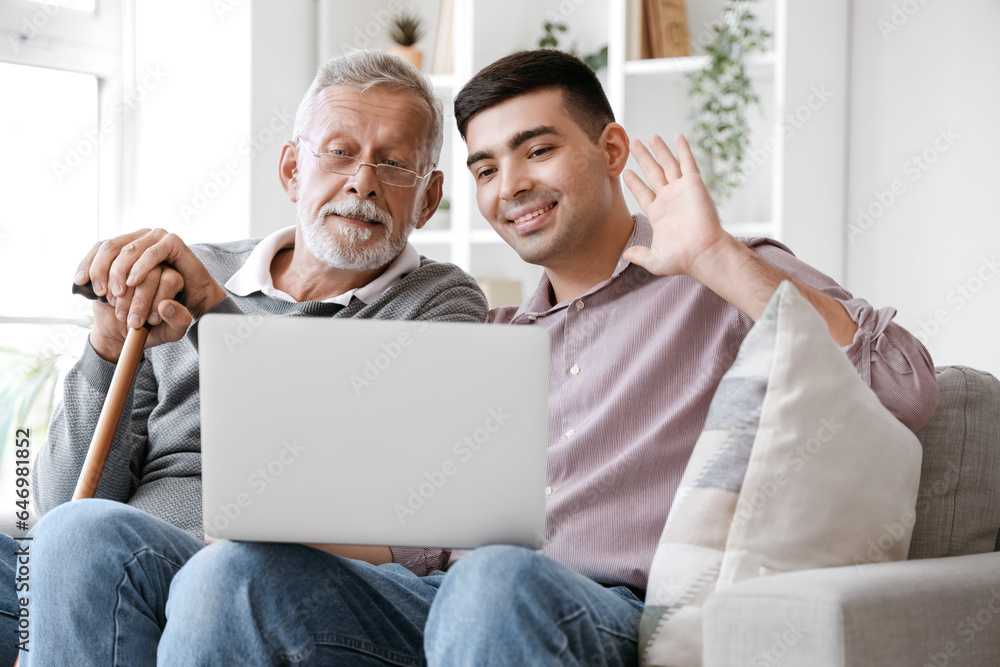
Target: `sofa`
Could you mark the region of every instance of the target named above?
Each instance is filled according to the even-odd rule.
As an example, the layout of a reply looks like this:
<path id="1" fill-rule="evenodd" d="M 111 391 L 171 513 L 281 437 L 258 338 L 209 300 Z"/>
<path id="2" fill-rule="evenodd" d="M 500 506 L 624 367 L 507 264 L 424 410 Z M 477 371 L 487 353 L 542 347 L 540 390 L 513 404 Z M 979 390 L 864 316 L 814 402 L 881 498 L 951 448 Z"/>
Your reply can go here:
<path id="1" fill-rule="evenodd" d="M 917 435 L 923 447 L 920 486 L 908 561 L 886 563 L 859 561 L 851 566 L 797 571 L 747 580 L 708 596 L 703 613 L 704 667 L 769 667 L 775 665 L 818 667 L 982 667 L 1000 664 L 1000 382 L 993 375 L 960 365 L 936 368 L 940 391 L 939 405 L 933 418 Z M 873 560 L 879 545 L 871 542 Z M 887 534 L 900 529 L 887 524 Z"/>

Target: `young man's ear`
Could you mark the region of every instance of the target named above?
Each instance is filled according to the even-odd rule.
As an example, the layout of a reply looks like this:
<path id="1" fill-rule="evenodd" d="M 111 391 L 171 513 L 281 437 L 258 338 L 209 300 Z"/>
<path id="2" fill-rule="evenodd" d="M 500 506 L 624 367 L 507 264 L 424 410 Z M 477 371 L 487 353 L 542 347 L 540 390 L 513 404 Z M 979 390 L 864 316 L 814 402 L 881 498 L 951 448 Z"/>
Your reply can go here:
<path id="1" fill-rule="evenodd" d="M 623 171 L 630 155 L 629 150 L 630 140 L 624 128 L 616 122 L 612 122 L 605 127 L 599 140 L 599 144 L 604 150 L 607 156 L 607 163 L 608 175 L 613 178 L 617 178 Z"/>
<path id="2" fill-rule="evenodd" d="M 279 162 L 279 178 L 284 189 L 292 202 L 297 202 L 298 178 L 297 147 L 293 141 L 286 141 L 282 147 Z"/>

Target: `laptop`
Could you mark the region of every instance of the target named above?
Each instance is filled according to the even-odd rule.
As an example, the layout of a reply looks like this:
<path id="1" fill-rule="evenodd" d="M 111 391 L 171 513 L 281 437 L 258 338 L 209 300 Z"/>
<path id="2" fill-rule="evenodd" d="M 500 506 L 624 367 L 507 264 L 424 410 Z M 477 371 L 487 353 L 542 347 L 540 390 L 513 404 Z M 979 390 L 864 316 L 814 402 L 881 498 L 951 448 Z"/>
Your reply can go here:
<path id="1" fill-rule="evenodd" d="M 466 548 L 499 543 L 540 548 L 544 535 L 549 351 L 547 331 L 541 327 L 474 324 L 208 314 L 199 323 L 203 512 L 206 536 L 236 540 Z"/>

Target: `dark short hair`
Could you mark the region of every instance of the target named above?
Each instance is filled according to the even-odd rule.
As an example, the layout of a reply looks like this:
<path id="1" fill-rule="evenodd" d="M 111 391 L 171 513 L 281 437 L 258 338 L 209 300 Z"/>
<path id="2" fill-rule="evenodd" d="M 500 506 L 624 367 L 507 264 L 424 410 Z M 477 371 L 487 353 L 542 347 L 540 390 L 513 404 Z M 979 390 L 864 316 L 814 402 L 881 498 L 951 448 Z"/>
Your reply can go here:
<path id="1" fill-rule="evenodd" d="M 580 59 L 567 53 L 552 48 L 517 52 L 500 59 L 478 72 L 462 89 L 456 97 L 454 104 L 455 116 L 461 136 L 465 139 L 468 124 L 475 115 L 489 108 L 513 98 L 544 89 L 560 89 L 563 93 L 563 103 L 567 112 L 592 141 L 596 142 L 607 125 L 615 120 L 611 106 L 594 71 Z"/>

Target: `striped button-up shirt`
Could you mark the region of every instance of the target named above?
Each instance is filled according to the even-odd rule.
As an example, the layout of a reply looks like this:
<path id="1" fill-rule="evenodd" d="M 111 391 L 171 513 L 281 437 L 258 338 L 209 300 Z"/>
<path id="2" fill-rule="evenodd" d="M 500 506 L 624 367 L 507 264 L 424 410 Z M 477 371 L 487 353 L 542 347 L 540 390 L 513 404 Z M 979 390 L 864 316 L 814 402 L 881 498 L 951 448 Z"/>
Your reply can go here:
<path id="1" fill-rule="evenodd" d="M 579 297 L 553 305 L 551 287 L 546 275 L 524 305 L 492 310 L 487 321 L 545 327 L 550 333 L 550 386 L 546 542 L 542 553 L 599 582 L 645 589 L 655 548 L 686 465 L 703 426 L 713 394 L 754 321 L 700 283 L 686 276 L 659 277 L 621 258 L 611 277 Z M 843 348 L 865 382 L 903 423 L 915 431 L 931 417 L 937 401 L 937 385 L 929 353 L 910 333 L 891 322 L 895 309 L 876 309 L 862 299 L 855 299 L 831 279 L 797 259 L 782 245 L 766 239 L 744 239 L 760 256 L 802 282 L 840 301 L 859 327 L 853 342 Z M 647 218 L 638 214 L 629 245 L 649 245 L 653 234 Z"/>

